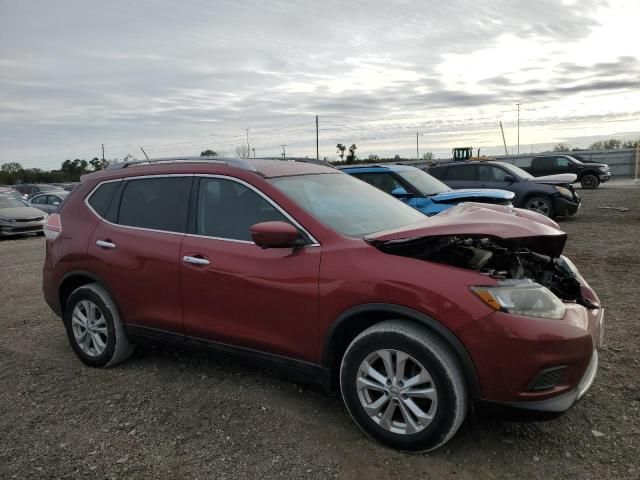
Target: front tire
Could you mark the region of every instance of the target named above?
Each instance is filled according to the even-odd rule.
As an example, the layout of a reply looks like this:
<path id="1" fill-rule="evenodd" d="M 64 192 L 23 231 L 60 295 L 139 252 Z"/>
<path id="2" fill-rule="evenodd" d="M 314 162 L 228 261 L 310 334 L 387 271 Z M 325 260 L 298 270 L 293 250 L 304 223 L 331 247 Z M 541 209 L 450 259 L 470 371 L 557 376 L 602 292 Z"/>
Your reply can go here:
<path id="1" fill-rule="evenodd" d="M 350 414 L 356 423 L 367 435 L 388 446 L 405 451 L 431 451 L 443 445 L 457 432 L 465 417 L 468 406 L 468 397 L 462 370 L 456 357 L 439 337 L 427 330 L 408 321 L 393 320 L 377 324 L 364 331 L 354 339 L 343 356 L 340 372 L 340 383 L 343 400 Z"/>
<path id="2" fill-rule="evenodd" d="M 587 189 L 594 189 L 598 187 L 600 183 L 599 179 L 596 175 L 592 174 L 584 174 L 580 180 L 582 188 Z"/>
<path id="3" fill-rule="evenodd" d="M 540 196 L 536 196 L 530 198 L 524 203 L 523 208 L 537 212 L 550 218 L 554 218 L 554 211 L 552 199 L 548 197 Z"/>
<path id="4" fill-rule="evenodd" d="M 64 323 L 69 341 L 77 356 L 86 364 L 93 367 L 109 367 L 117 364 L 129 358 L 135 348 L 129 342 L 115 304 L 105 289 L 96 283 L 92 283 L 80 287 L 73 291 L 67 300 L 64 317 Z"/>

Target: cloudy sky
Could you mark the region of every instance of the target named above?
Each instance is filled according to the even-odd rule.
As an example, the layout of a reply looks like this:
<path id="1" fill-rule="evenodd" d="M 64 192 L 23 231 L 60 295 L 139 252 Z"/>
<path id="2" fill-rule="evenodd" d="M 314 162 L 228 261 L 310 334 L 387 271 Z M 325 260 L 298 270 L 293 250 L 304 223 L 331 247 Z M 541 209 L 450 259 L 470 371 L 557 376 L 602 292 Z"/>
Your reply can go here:
<path id="1" fill-rule="evenodd" d="M 152 157 L 195 154 L 208 147 L 230 156 L 247 137 L 258 156 L 278 154 L 285 143 L 288 155 L 315 156 L 315 114 L 320 116 L 320 156 L 335 157 L 335 143 L 358 144 L 358 155 L 415 155 L 416 132 L 420 133 L 420 152 L 431 151 L 444 158 L 453 146 L 471 145 L 496 153 L 504 152 L 498 122 L 503 121 L 509 151 L 516 149 L 516 103 L 521 103 L 520 152 L 539 151 L 559 141 L 582 147 L 599 138 L 640 138 L 640 53 L 637 22 L 640 17 L 639 0 L 404 0 L 336 1 L 176 0 L 0 0 L 0 162 L 17 161 L 28 167 L 55 168 L 63 159 L 100 157 L 100 144 L 105 143 L 106 158 L 141 157 L 140 146 Z"/>

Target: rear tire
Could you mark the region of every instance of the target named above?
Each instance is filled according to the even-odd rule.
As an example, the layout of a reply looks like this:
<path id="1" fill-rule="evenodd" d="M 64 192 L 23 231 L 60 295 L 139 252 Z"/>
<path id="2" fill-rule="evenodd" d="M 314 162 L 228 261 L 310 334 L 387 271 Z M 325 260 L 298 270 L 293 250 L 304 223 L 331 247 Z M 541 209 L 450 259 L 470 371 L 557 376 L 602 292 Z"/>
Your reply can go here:
<path id="1" fill-rule="evenodd" d="M 340 371 L 340 384 L 343 400 L 354 421 L 370 437 L 388 446 L 405 451 L 430 451 L 442 446 L 457 432 L 465 417 L 468 406 L 468 396 L 463 374 L 457 358 L 440 338 L 426 329 L 407 321 L 393 320 L 377 324 L 364 331 L 353 340 L 343 356 Z"/>
<path id="2" fill-rule="evenodd" d="M 105 289 L 96 283 L 92 283 L 80 287 L 73 291 L 67 300 L 64 317 L 64 322 L 69 341 L 77 356 L 86 364 L 93 367 L 108 367 L 113 366 L 127 359 L 133 353 L 134 347 L 129 341 L 115 305 L 111 298 Z"/>
<path id="3" fill-rule="evenodd" d="M 594 189 L 598 187 L 600 183 L 599 179 L 596 175 L 592 174 L 584 174 L 580 180 L 582 188 L 587 189 Z"/>
<path id="4" fill-rule="evenodd" d="M 540 196 L 534 196 L 527 199 L 522 208 L 537 212 L 550 218 L 554 218 L 554 211 L 552 199 L 548 197 Z"/>

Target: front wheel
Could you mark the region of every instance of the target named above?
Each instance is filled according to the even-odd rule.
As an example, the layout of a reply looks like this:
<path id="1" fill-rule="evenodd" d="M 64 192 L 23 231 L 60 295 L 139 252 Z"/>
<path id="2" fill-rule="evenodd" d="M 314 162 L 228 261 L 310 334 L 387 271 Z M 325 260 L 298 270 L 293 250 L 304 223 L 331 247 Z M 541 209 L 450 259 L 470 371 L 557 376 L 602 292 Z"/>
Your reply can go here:
<path id="1" fill-rule="evenodd" d="M 599 178 L 595 175 L 591 174 L 585 174 L 581 179 L 581 184 L 582 188 L 587 189 L 594 189 L 598 187 L 600 183 L 600 182 Z"/>
<path id="2" fill-rule="evenodd" d="M 553 204 L 551 198 L 539 196 L 529 198 L 524 204 L 523 208 L 537 212 L 546 216 L 553 219 L 554 210 L 553 212 Z"/>
<path id="3" fill-rule="evenodd" d="M 406 321 L 394 320 L 374 325 L 356 337 L 345 352 L 340 369 L 340 387 L 345 404 L 353 419 L 366 434 L 385 445 L 405 451 L 425 451 L 434 450 L 448 441 L 457 431 L 465 417 L 468 403 L 466 388 L 462 371 L 456 358 L 440 338 L 423 328 Z"/>

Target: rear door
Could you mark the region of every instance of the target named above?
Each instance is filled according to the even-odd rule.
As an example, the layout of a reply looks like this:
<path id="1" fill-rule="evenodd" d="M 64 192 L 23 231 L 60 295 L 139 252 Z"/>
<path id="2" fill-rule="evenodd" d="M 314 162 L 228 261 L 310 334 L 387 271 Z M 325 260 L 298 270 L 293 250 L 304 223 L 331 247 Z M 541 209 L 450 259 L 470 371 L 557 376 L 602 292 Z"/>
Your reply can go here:
<path id="1" fill-rule="evenodd" d="M 224 343 L 306 360 L 312 360 L 317 338 L 318 282 L 321 248 L 295 221 L 271 200 L 251 185 L 233 178 L 221 176 L 200 177 L 192 209 L 196 212 L 190 227 L 192 232 L 184 239 L 180 253 L 185 332 L 194 341 Z M 303 247 L 262 249 L 252 242 L 249 230 L 252 225 L 266 221 L 283 221 L 293 223 L 309 240 L 309 245 Z"/>
<path id="2" fill-rule="evenodd" d="M 470 164 L 468 165 L 454 165 L 450 166 L 447 173 L 447 177 L 444 181 L 447 185 L 454 189 L 473 188 L 478 188 L 477 171 L 477 164 Z"/>
<path id="3" fill-rule="evenodd" d="M 108 191 L 98 189 L 88 198 L 88 204 L 102 219 L 93 232 L 88 247 L 88 254 L 91 260 L 91 269 L 106 284 L 114 298 L 126 323 L 130 325 L 183 335 L 179 266 L 180 247 L 186 232 L 189 199 L 193 176 L 149 176 L 102 184 Z M 109 193 L 116 196 L 114 200 L 109 199 Z"/>

